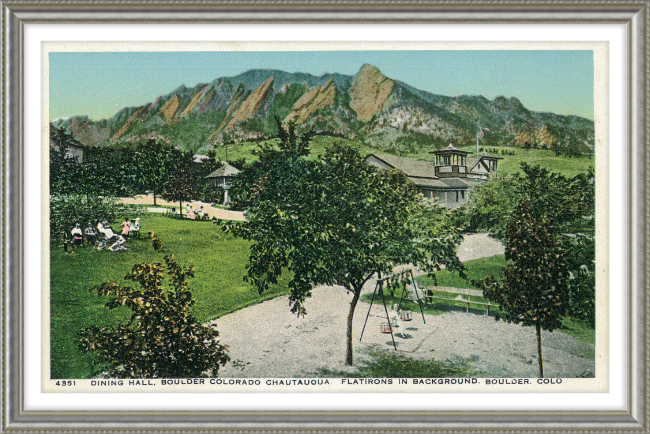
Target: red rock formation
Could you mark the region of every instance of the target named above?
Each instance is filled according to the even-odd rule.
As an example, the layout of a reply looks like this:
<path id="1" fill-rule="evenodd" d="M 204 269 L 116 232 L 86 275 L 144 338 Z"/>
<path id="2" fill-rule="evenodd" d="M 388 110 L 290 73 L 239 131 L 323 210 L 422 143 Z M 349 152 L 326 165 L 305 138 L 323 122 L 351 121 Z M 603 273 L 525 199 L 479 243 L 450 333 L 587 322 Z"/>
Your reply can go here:
<path id="1" fill-rule="evenodd" d="M 160 112 L 165 119 L 167 123 L 170 123 L 176 114 L 179 108 L 180 100 L 177 94 L 174 94 L 170 99 L 166 101 L 162 108 L 161 107 Z"/>
<path id="2" fill-rule="evenodd" d="M 231 110 L 232 104 L 229 108 L 229 112 L 217 132 L 222 132 L 227 131 L 239 122 L 247 120 L 257 114 L 260 108 L 266 100 L 272 91 L 274 79 L 271 77 L 262 84 L 249 95 L 242 103 L 233 110 Z"/>
<path id="3" fill-rule="evenodd" d="M 337 88 L 333 83 L 333 79 L 330 78 L 326 84 L 322 86 L 316 86 L 303 95 L 294 105 L 289 115 L 285 118 L 284 122 L 294 121 L 298 124 L 302 124 L 319 111 L 334 104 L 336 98 Z"/>
<path id="4" fill-rule="evenodd" d="M 372 65 L 365 64 L 361 69 L 355 78 L 350 89 L 351 102 L 350 107 L 355 111 L 358 120 L 367 122 L 374 116 L 392 105 L 389 99 L 394 85 L 394 81 L 384 76 L 379 69 Z"/>
<path id="5" fill-rule="evenodd" d="M 110 140 L 114 141 L 120 138 L 139 117 L 144 111 L 147 106 L 141 107 L 135 112 L 129 118 L 115 134 Z"/>

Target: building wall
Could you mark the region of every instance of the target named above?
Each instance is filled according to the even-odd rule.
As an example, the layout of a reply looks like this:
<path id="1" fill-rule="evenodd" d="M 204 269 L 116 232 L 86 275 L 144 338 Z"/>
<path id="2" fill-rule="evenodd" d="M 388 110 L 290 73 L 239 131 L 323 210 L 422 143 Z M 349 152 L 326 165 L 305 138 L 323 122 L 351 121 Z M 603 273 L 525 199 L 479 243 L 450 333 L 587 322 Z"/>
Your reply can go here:
<path id="1" fill-rule="evenodd" d="M 66 154 L 70 154 L 71 156 L 76 157 L 79 163 L 83 162 L 83 148 L 75 146 L 68 146 L 67 151 L 66 149 Z"/>
<path id="2" fill-rule="evenodd" d="M 437 199 L 444 206 L 450 208 L 454 208 L 461 205 L 468 203 L 469 199 L 469 190 L 455 189 L 457 190 L 441 190 L 425 189 L 421 189 L 421 193 L 427 198 L 432 199 Z"/>

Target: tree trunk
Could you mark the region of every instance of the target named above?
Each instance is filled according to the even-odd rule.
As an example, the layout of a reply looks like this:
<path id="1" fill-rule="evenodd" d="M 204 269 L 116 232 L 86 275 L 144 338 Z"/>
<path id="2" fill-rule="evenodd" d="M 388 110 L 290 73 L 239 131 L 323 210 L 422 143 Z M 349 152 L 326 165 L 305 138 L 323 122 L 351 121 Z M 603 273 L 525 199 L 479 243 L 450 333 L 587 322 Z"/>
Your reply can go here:
<path id="1" fill-rule="evenodd" d="M 153 196 L 154 202 L 153 200 L 153 205 L 156 206 L 156 192 L 154 188 L 153 192 Z"/>
<path id="2" fill-rule="evenodd" d="M 179 200 L 180 207 L 179 211 L 181 218 L 182 216 L 182 200 Z"/>
<path id="3" fill-rule="evenodd" d="M 544 376 L 543 367 L 542 346 L 542 342 L 541 327 L 539 319 L 538 321 L 537 319 L 536 326 L 537 341 L 538 347 L 538 360 L 539 364 L 540 376 L 542 379 Z"/>
<path id="4" fill-rule="evenodd" d="M 346 365 L 352 365 L 353 363 L 353 321 L 354 312 L 361 293 L 361 288 L 355 289 L 353 298 L 350 304 L 350 308 L 348 317 L 347 330 L 347 338 L 346 361 Z"/>

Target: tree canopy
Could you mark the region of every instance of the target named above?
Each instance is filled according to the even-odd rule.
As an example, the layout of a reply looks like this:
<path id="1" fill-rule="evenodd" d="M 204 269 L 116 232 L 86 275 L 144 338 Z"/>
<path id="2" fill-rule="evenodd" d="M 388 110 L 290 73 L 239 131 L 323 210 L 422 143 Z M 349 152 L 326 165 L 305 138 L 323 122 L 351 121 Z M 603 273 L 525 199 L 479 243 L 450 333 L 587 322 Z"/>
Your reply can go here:
<path id="1" fill-rule="evenodd" d="M 543 168 L 522 163 L 522 174 L 507 177 L 497 177 L 482 185 L 477 186 L 471 196 L 470 225 L 475 230 L 486 230 L 498 239 L 506 240 L 508 236 L 508 224 L 518 204 L 527 198 L 531 215 L 537 219 L 546 219 L 548 230 L 552 231 L 563 252 L 570 275 L 569 287 L 568 314 L 593 326 L 595 325 L 595 174 L 593 168 L 588 168 L 585 172 L 570 178 Z"/>
<path id="2" fill-rule="evenodd" d="M 508 223 L 505 256 L 510 263 L 506 267 L 502 284 L 497 283 L 492 276 L 480 283 L 484 290 L 484 296 L 492 301 L 499 303 L 501 311 L 496 317 L 525 326 L 535 326 L 537 331 L 540 374 L 543 378 L 543 369 L 541 329 L 552 331 L 561 326 L 561 317 L 567 313 L 568 297 L 568 271 L 563 249 L 557 241 L 552 230 L 552 220 L 547 216 L 540 218 L 534 215 L 529 198 L 519 203 Z"/>
<path id="3" fill-rule="evenodd" d="M 178 169 L 180 165 L 189 166 L 191 159 L 189 154 L 184 154 L 172 145 L 161 140 L 149 139 L 149 140 L 139 143 L 135 151 L 135 170 L 138 182 L 137 185 L 140 190 L 152 190 L 154 197 L 154 206 L 156 203 L 156 195 L 165 190 L 166 183 L 169 179 Z"/>
<path id="4" fill-rule="evenodd" d="M 163 199 L 170 201 L 179 201 L 182 214 L 182 202 L 192 199 L 197 198 L 200 193 L 200 189 L 196 179 L 191 169 L 186 166 L 181 166 L 176 171 L 168 180 L 165 191 L 163 194 Z"/>
<path id="5" fill-rule="evenodd" d="M 226 223 L 223 228 L 252 242 L 246 279 L 262 291 L 277 282 L 283 270 L 290 270 L 292 278 L 289 283 L 291 311 L 299 315 L 307 314 L 304 304 L 315 285 L 337 285 L 352 293 L 348 318 L 346 362 L 352 365 L 352 327 L 354 311 L 365 283 L 376 273 L 390 274 L 396 265 L 412 264 L 432 273 L 444 264 L 448 269 L 462 271 L 463 267 L 455 253 L 455 246 L 461 239 L 460 232 L 446 223 L 444 209 L 423 203 L 415 188 L 401 173 L 381 170 L 369 165 L 357 151 L 349 147 L 336 145 L 327 150 L 323 156 L 314 160 L 307 159 L 308 149 L 305 137 L 299 138 L 290 127 L 280 134 L 281 143 L 278 149 L 266 145 L 258 151 L 259 160 L 242 171 L 231 189 L 236 200 L 246 208 L 246 223 Z"/>

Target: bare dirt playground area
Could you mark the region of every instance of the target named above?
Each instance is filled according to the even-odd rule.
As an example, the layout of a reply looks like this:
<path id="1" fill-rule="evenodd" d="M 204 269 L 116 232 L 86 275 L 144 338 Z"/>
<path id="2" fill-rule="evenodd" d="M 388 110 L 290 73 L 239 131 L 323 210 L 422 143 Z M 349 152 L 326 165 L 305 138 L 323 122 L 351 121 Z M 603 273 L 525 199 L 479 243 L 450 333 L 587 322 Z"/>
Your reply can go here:
<path id="1" fill-rule="evenodd" d="M 344 365 L 346 322 L 351 296 L 343 288 L 322 286 L 314 289 L 312 296 L 306 302 L 307 315 L 300 319 L 290 312 L 288 295 L 252 306 L 222 317 L 216 321 L 223 343 L 229 345 L 231 358 L 246 363 L 243 369 L 230 363 L 219 374 L 223 377 L 267 378 L 272 377 L 317 377 L 320 369 L 351 372 L 370 358 L 369 350 L 390 352 L 418 359 L 435 359 L 440 362 L 465 360 L 473 371 L 492 377 L 538 377 L 537 347 L 534 328 L 505 323 L 479 314 L 450 311 L 441 315 L 425 315 L 425 325 L 419 312 L 414 312 L 412 321 L 402 323 L 395 336 L 398 349 L 395 353 L 390 335 L 380 333 L 380 323 L 386 319 L 382 304 L 373 306 L 362 342 L 358 340 L 370 304 L 359 302 L 354 319 L 354 368 Z M 595 361 L 586 355 L 593 355 L 594 346 L 559 331 L 543 332 L 545 377 L 576 377 L 595 373 Z M 483 234 L 466 236 L 458 251 L 460 259 L 464 261 L 503 253 L 503 245 Z M 364 293 L 372 293 L 375 282 L 370 280 L 364 288 Z"/>

